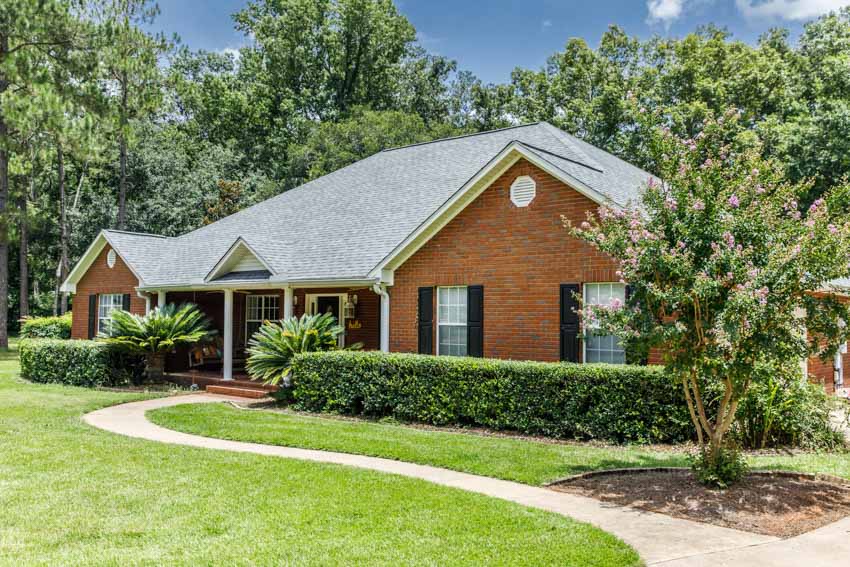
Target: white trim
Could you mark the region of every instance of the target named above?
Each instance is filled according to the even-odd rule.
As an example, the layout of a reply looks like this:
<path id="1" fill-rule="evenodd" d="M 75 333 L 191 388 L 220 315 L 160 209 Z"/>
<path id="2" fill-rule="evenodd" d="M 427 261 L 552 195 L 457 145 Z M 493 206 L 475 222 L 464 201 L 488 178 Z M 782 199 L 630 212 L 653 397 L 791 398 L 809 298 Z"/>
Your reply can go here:
<path id="1" fill-rule="evenodd" d="M 109 329 L 101 329 L 101 323 L 106 317 L 101 316 L 101 309 L 104 305 L 103 298 L 108 297 L 112 298 L 108 319 L 111 319 L 111 311 L 123 309 L 123 301 L 124 293 L 99 293 L 97 296 L 96 323 L 96 328 L 98 336 Z M 115 306 L 114 298 L 118 297 L 118 304 Z"/>
<path id="2" fill-rule="evenodd" d="M 139 288 L 144 287 L 144 282 L 138 273 L 122 254 L 109 238 L 106 231 L 102 230 L 86 250 L 83 255 L 60 286 L 60 291 L 64 293 L 76 293 L 76 286 L 79 281 L 85 274 L 105 247 L 109 245 L 121 259 L 124 264 L 138 280 Z"/>
<path id="3" fill-rule="evenodd" d="M 338 301 L 338 311 L 337 324 L 343 327 L 344 331 L 339 337 L 339 346 L 343 347 L 345 344 L 346 327 L 344 319 L 342 316 L 344 306 L 348 293 L 320 293 L 316 294 L 305 294 L 305 313 L 312 315 L 317 314 L 317 299 L 320 297 L 337 297 Z"/>
<path id="4" fill-rule="evenodd" d="M 380 316 L 379 347 L 382 352 L 390 352 L 390 297 L 384 284 L 374 284 L 373 291 L 380 296 Z"/>
<path id="5" fill-rule="evenodd" d="M 137 288 L 139 292 L 156 292 L 160 290 L 176 291 L 219 291 L 227 289 L 240 290 L 279 290 L 284 289 L 288 286 L 296 288 L 370 287 L 376 283 L 377 279 L 342 279 L 338 280 L 326 279 L 324 280 L 287 280 L 258 282 L 254 281 L 236 281 L 188 284 L 161 285 L 141 287 Z"/>
<path id="6" fill-rule="evenodd" d="M 512 141 L 448 199 L 442 206 L 433 213 L 416 229 L 398 245 L 370 271 L 369 276 L 378 278 L 384 269 L 396 269 L 402 264 L 456 216 L 512 165 L 523 158 L 576 191 L 597 203 L 612 206 L 619 206 L 611 200 L 574 177 L 534 153 L 533 149 L 517 141 Z"/>
<path id="7" fill-rule="evenodd" d="M 275 272 L 260 254 L 257 253 L 247 242 L 244 238 L 240 236 L 234 242 L 208 273 L 204 279 L 205 283 L 229 273 L 228 262 L 233 256 L 233 255 L 243 247 L 258 260 L 261 265 L 274 276 Z"/>
<path id="8" fill-rule="evenodd" d="M 284 291 L 283 319 L 290 319 L 293 315 L 293 303 L 294 291 L 292 287 L 286 286 L 284 289 Z"/>
<path id="9" fill-rule="evenodd" d="M 158 290 L 157 295 L 157 308 L 161 308 L 165 307 L 166 303 L 166 291 L 164 290 Z"/>

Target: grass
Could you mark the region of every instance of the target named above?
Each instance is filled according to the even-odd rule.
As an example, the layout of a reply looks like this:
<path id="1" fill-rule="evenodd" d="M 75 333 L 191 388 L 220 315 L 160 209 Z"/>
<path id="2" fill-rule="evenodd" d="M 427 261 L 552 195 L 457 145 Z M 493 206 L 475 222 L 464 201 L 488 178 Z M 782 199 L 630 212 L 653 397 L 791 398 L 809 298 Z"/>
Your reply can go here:
<path id="1" fill-rule="evenodd" d="M 491 564 L 628 565 L 640 563 L 634 551 L 608 533 L 563 517 L 421 481 L 357 469 L 269 457 L 166 445 L 110 434 L 85 425 L 80 415 L 103 406 L 139 399 L 139 395 L 28 383 L 19 379 L 15 353 L 0 353 L 0 565 L 210 565 L 217 564 L 380 565 Z"/>
<path id="2" fill-rule="evenodd" d="M 264 411 L 243 411 L 221 403 L 177 406 L 150 412 L 147 417 L 164 427 L 205 436 L 269 444 L 328 450 L 382 457 L 436 466 L 535 485 L 541 484 L 586 471 L 632 467 L 687 466 L 686 453 L 674 448 L 661 451 L 638 446 L 606 446 L 584 443 L 551 443 L 522 439 L 430 430 L 401 425 Z M 850 453 L 812 453 L 789 456 L 751 456 L 750 463 L 756 468 L 819 472 L 850 478 Z"/>

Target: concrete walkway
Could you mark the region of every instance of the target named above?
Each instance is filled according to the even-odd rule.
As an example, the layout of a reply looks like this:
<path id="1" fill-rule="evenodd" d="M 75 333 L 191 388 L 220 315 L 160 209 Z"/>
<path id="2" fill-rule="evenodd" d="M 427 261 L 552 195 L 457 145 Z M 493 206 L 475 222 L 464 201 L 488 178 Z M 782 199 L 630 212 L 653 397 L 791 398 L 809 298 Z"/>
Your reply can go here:
<path id="1" fill-rule="evenodd" d="M 205 403 L 227 401 L 233 398 L 204 394 L 193 394 L 130 403 L 106 408 L 85 415 L 83 419 L 97 428 L 132 437 L 173 444 L 297 459 L 351 466 L 421 479 L 437 484 L 461 489 L 556 513 L 593 524 L 617 536 L 637 550 L 647 564 L 660 564 L 673 566 L 728 565 L 756 565 L 797 566 L 802 564 L 846 567 L 850 553 L 850 518 L 796 538 L 785 540 L 602 503 L 596 500 L 537 487 L 429 466 L 366 456 L 215 439 L 177 432 L 157 426 L 145 419 L 145 411 L 187 403 Z"/>

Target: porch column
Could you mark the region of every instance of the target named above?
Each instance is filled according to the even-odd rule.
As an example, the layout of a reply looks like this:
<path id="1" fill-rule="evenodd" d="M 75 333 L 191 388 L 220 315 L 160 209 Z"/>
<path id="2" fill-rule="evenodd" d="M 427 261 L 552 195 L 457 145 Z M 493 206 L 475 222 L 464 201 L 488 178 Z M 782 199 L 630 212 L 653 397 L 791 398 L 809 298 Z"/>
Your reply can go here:
<path id="1" fill-rule="evenodd" d="M 284 295 L 283 318 L 288 319 L 292 317 L 293 313 L 293 303 L 294 291 L 292 287 L 287 286 L 284 290 Z"/>
<path id="2" fill-rule="evenodd" d="M 151 309 L 151 300 L 150 295 L 146 294 L 144 300 L 145 298 L 145 314 L 146 314 L 150 313 Z"/>
<path id="3" fill-rule="evenodd" d="M 158 291 L 158 307 L 161 308 L 165 306 L 166 304 L 166 291 L 162 290 Z"/>
<path id="4" fill-rule="evenodd" d="M 233 348 L 233 290 L 227 289 L 224 292 L 224 313 L 223 346 L 223 380 L 232 380 Z"/>
<path id="5" fill-rule="evenodd" d="M 389 334 L 390 326 L 390 298 L 385 285 L 379 284 L 374 284 L 373 289 L 380 297 L 380 350 L 383 352 L 389 352 L 390 348 L 389 346 L 390 342 Z"/>

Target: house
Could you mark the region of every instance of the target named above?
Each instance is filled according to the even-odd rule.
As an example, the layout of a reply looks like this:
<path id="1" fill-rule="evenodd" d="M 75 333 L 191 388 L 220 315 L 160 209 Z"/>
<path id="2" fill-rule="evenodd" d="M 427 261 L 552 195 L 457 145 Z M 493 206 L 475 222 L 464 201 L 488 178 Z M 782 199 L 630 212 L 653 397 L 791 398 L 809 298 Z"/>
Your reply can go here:
<path id="1" fill-rule="evenodd" d="M 625 353 L 612 336 L 581 340 L 573 293 L 579 292 L 589 304 L 625 299 L 625 286 L 617 281 L 615 262 L 564 230 L 562 217 L 578 223 L 601 203 L 623 208 L 636 201 L 650 174 L 543 122 L 386 150 L 183 236 L 170 237 L 105 230 L 93 241 L 62 287 L 75 295 L 72 337 L 91 338 L 108 325 L 110 312 L 119 307 L 141 314 L 153 306 L 188 301 L 196 303 L 213 319 L 223 338 L 221 376 L 231 379 L 248 339 L 264 320 L 331 311 L 345 324 L 343 343 L 362 342 L 367 349 L 549 361 L 624 362 Z M 190 363 L 183 353 L 169 360 L 169 370 L 182 370 Z"/>

